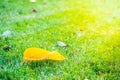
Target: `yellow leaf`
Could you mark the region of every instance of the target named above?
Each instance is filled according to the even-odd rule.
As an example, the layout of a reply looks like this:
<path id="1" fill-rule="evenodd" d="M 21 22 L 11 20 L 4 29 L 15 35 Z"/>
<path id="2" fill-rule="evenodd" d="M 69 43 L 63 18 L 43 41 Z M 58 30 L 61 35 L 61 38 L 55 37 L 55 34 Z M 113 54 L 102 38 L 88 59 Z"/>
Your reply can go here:
<path id="1" fill-rule="evenodd" d="M 65 57 L 61 55 L 56 51 L 52 52 L 50 52 L 48 58 L 48 59 L 55 60 L 65 60 Z"/>
<path id="2" fill-rule="evenodd" d="M 24 55 L 24 60 L 30 61 L 35 60 L 48 60 L 46 59 L 55 60 L 65 60 L 65 57 L 61 55 L 56 51 L 52 52 L 38 48 L 29 48 L 25 50 Z"/>

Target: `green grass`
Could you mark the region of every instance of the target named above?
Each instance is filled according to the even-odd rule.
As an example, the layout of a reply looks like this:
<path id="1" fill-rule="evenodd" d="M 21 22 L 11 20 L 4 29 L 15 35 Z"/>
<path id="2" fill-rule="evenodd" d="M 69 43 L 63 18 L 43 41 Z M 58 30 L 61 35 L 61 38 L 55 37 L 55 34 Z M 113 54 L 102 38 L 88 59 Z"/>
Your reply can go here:
<path id="1" fill-rule="evenodd" d="M 0 0 L 0 32 L 1 36 L 4 31 L 9 30 L 12 32 L 12 36 L 6 37 L 0 36 L 0 79 L 11 80 L 68 80 L 83 80 L 86 78 L 89 80 L 120 80 L 120 0 L 105 0 L 105 2 L 101 2 L 98 0 L 49 0 L 39 0 L 34 3 L 30 3 L 29 0 Z M 23 54 L 25 49 L 30 47 L 35 47 L 45 49 L 51 51 L 57 50 L 58 51 L 68 59 L 64 61 L 41 61 L 25 62 L 23 65 Z M 62 41 L 69 45 L 68 47 L 61 47 L 56 44 L 57 41 Z M 3 48 L 6 45 L 11 46 L 10 51 L 4 51 Z M 79 38 L 78 32 L 82 29 L 85 34 Z M 36 9 L 38 12 L 32 12 L 32 9 Z"/>

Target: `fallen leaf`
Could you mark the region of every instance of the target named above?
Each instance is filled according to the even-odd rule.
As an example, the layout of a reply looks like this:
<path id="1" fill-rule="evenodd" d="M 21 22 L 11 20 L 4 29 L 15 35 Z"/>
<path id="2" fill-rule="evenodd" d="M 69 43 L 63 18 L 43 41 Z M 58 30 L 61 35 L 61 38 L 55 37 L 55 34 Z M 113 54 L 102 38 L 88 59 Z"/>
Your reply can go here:
<path id="1" fill-rule="evenodd" d="M 28 61 L 37 60 L 65 60 L 65 57 L 61 55 L 59 55 L 61 54 L 56 51 L 52 52 L 38 48 L 29 48 L 25 50 L 24 55 L 24 60 Z"/>
<path id="2" fill-rule="evenodd" d="M 83 29 L 79 29 L 77 32 L 77 36 L 79 37 L 84 36 L 85 31 Z"/>
<path id="3" fill-rule="evenodd" d="M 36 9 L 32 9 L 32 12 L 37 12 Z"/>
<path id="4" fill-rule="evenodd" d="M 84 32 L 84 30 L 82 29 L 80 29 L 80 32 Z"/>
<path id="5" fill-rule="evenodd" d="M 59 46 L 66 47 L 67 46 L 64 42 L 58 41 L 57 42 L 58 47 Z"/>
<path id="6" fill-rule="evenodd" d="M 8 30 L 4 32 L 3 31 L 2 36 L 3 36 L 7 37 L 11 35 L 11 31 Z"/>
<path id="7" fill-rule="evenodd" d="M 48 56 L 49 54 L 48 59 L 55 60 L 65 60 L 65 57 L 61 55 L 56 51 L 52 51 L 54 52 L 51 52 L 48 54 Z"/>

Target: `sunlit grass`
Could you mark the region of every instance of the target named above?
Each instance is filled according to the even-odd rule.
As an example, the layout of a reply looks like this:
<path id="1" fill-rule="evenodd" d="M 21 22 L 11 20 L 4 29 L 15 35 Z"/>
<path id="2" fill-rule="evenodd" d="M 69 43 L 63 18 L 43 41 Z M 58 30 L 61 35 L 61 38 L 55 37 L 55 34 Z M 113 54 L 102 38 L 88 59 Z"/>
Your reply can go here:
<path id="1" fill-rule="evenodd" d="M 86 78 L 93 80 L 97 79 L 99 80 L 104 79 L 115 80 L 119 80 L 120 78 L 120 40 L 120 4 L 118 0 L 74 0 L 76 1 L 70 0 L 59 0 L 61 1 L 53 0 L 49 1 L 45 0 L 40 0 L 34 3 L 31 3 L 27 0 L 21 0 L 17 1 L 9 0 L 1 1 L 0 2 L 0 58 L 0 79 L 24 79 L 28 80 L 31 79 L 35 80 L 37 79 L 46 80 L 50 80 L 50 79 L 54 80 L 58 79 L 67 80 L 79 80 L 77 79 L 83 80 Z M 57 50 L 69 60 L 59 62 L 53 61 L 45 61 L 29 62 L 23 63 L 23 54 L 24 50 L 29 47 L 33 47 L 42 48 L 51 51 Z M 9 30 L 12 32 L 12 35 L 8 37 L 1 36 L 4 31 Z M 61 47 L 56 44 L 57 41 L 62 41 L 68 45 L 68 47 Z M 11 46 L 10 50 L 6 52 L 2 48 L 6 45 Z M 37 12 L 32 12 L 32 9 L 36 9 Z M 82 34 L 82 36 L 78 36 L 78 34 Z"/>

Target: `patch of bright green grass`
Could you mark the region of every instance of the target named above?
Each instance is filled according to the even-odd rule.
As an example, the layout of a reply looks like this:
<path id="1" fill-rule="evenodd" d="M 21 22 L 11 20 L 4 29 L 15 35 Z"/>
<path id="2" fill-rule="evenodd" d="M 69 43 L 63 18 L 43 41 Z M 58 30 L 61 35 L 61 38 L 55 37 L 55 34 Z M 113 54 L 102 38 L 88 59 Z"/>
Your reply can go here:
<path id="1" fill-rule="evenodd" d="M 13 80 L 17 79 L 32 80 L 59 80 L 82 80 L 86 78 L 90 80 L 94 80 L 98 79 L 99 80 L 104 79 L 113 80 L 119 80 L 120 78 L 120 40 L 120 5 L 118 0 L 105 0 L 105 2 L 100 2 L 100 0 L 73 0 L 59 0 L 61 1 L 54 0 L 48 1 L 50 0 L 40 0 L 34 3 L 31 3 L 27 0 L 17 0 L 19 1 L 11 0 L 2 0 L 0 3 L 0 34 L 9 29 L 13 34 L 7 37 L 0 36 L 0 79 L 4 79 L 8 80 L 9 79 Z M 25 49 L 31 47 L 36 47 L 41 48 L 52 51 L 56 50 L 58 51 L 68 59 L 60 62 L 58 61 L 39 61 L 27 62 L 23 63 L 23 53 Z M 56 44 L 57 41 L 62 41 L 69 45 L 68 47 L 61 47 Z M 11 46 L 10 51 L 4 51 L 3 48 L 6 45 Z M 79 31 L 83 29 L 83 36 L 78 36 Z M 32 12 L 32 9 L 36 9 L 37 12 Z"/>

